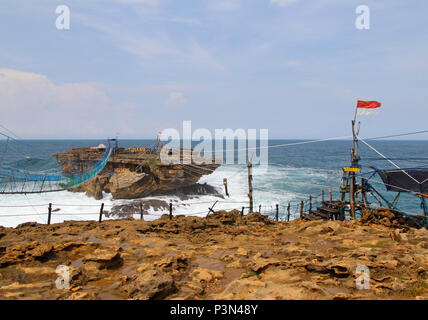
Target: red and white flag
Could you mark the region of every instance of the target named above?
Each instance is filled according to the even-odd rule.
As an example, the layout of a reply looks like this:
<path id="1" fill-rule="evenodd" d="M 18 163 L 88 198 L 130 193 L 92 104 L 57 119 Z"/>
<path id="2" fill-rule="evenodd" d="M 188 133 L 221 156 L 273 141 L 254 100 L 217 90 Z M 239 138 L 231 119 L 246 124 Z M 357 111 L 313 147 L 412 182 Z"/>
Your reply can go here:
<path id="1" fill-rule="evenodd" d="M 364 101 L 358 100 L 357 107 L 357 115 L 369 115 L 376 114 L 379 110 L 382 104 L 380 102 L 374 101 Z"/>

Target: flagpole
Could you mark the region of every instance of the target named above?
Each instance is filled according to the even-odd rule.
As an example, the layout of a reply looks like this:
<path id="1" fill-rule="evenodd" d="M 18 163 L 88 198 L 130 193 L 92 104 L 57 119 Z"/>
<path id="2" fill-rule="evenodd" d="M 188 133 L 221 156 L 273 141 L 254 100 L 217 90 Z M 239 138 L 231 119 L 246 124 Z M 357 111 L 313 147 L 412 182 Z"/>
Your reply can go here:
<path id="1" fill-rule="evenodd" d="M 354 119 L 354 123 L 355 123 L 357 115 L 358 108 L 358 104 L 355 109 Z"/>

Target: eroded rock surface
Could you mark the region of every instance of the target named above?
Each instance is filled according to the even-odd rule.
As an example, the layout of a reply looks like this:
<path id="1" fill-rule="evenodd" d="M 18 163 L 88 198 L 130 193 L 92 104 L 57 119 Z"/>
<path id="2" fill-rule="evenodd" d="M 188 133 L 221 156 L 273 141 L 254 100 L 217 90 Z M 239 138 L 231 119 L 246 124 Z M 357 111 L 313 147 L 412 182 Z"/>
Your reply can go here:
<path id="1" fill-rule="evenodd" d="M 128 149 L 118 148 L 109 159 L 106 166 L 95 178 L 80 186 L 69 190 L 75 192 L 85 192 L 87 196 L 93 197 L 99 200 L 103 198 L 103 192 L 111 193 L 115 199 L 134 199 L 153 194 L 162 194 L 182 188 L 194 187 L 203 175 L 210 174 L 220 166 L 211 158 L 192 157 L 198 164 L 185 162 L 179 157 L 176 162 L 163 163 L 158 155 L 151 150 L 143 148 L 134 148 Z M 85 171 L 95 165 L 103 155 L 103 151 L 89 148 L 76 148 L 63 153 L 55 154 L 56 159 L 62 166 L 62 170 L 65 175 L 74 175 L 78 172 Z M 180 156 L 184 157 L 188 151 L 182 149 Z M 213 193 L 217 193 L 214 188 Z"/>
<path id="2" fill-rule="evenodd" d="M 343 221 L 312 221 L 274 222 L 257 213 L 242 217 L 238 211 L 213 213 L 207 218 L 177 216 L 171 220 L 165 215 L 161 219 L 151 222 L 130 219 L 112 220 L 101 222 L 68 222 L 48 226 L 34 223 L 27 223 L 14 228 L 0 228 L 0 299 L 230 299 L 428 299 L 428 230 L 415 228 L 397 229 L 382 225 Z M 370 290 L 356 289 L 356 281 L 361 274 L 356 271 L 359 266 L 366 266 L 370 272 Z M 58 278 L 57 269 L 59 265 L 69 266 L 69 289 L 57 289 L 56 282 Z"/>

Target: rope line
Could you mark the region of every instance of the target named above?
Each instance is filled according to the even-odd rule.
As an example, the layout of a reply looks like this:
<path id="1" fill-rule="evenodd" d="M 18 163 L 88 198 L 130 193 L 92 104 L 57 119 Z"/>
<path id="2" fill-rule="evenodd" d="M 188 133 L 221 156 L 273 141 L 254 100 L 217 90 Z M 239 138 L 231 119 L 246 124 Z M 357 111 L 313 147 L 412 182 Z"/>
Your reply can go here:
<path id="1" fill-rule="evenodd" d="M 391 160 L 389 159 L 376 149 L 365 141 L 359 137 L 358 137 L 364 144 L 377 153 L 384 158 L 393 165 L 408 176 L 409 177 L 418 184 L 420 184 L 420 182 L 418 180 L 411 176 L 411 175 L 401 168 Z"/>

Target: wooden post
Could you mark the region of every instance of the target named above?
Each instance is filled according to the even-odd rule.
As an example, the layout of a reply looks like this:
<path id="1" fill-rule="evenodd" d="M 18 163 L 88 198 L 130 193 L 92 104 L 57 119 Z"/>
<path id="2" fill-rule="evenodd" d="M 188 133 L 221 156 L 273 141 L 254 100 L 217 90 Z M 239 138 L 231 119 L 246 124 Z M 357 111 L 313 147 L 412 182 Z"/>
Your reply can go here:
<path id="1" fill-rule="evenodd" d="M 101 206 L 99 216 L 99 222 L 102 222 L 102 219 L 104 207 L 104 203 L 102 203 Z"/>
<path id="2" fill-rule="evenodd" d="M 365 179 L 363 177 L 361 180 L 361 188 L 362 200 L 364 204 L 365 207 L 368 207 L 366 191 L 365 183 Z"/>
<path id="3" fill-rule="evenodd" d="M 348 173 L 344 171 L 343 174 L 343 181 L 341 189 L 341 201 L 344 202 L 345 200 L 346 194 L 346 190 L 348 183 L 347 175 Z"/>
<path id="4" fill-rule="evenodd" d="M 225 178 L 224 177 L 223 182 L 225 189 L 225 193 L 227 197 L 230 197 L 228 191 L 227 179 Z"/>
<path id="5" fill-rule="evenodd" d="M 304 203 L 302 199 L 300 207 L 300 218 L 303 218 L 303 211 Z"/>
<path id="6" fill-rule="evenodd" d="M 242 207 L 241 216 L 241 218 L 244 214 L 244 207 Z"/>
<path id="7" fill-rule="evenodd" d="M 290 202 L 288 203 L 287 212 L 287 221 L 290 221 Z"/>
<path id="8" fill-rule="evenodd" d="M 309 198 L 309 214 L 312 210 L 312 195 L 310 195 Z"/>
<path id="9" fill-rule="evenodd" d="M 209 211 L 206 217 L 208 217 L 208 216 L 211 212 L 214 213 L 213 209 L 214 207 L 218 202 L 219 201 L 215 201 L 215 202 L 211 208 L 207 208 L 209 209 Z"/>
<path id="10" fill-rule="evenodd" d="M 47 224 L 50 225 L 51 223 L 52 207 L 52 203 L 49 203 L 48 212 L 48 219 Z"/>
<path id="11" fill-rule="evenodd" d="M 259 205 L 259 213 L 261 213 L 261 205 Z"/>
<path id="12" fill-rule="evenodd" d="M 332 191 L 332 187 L 329 187 L 329 192 L 330 200 L 330 204 L 333 200 Z"/>
<path id="13" fill-rule="evenodd" d="M 144 220 L 143 214 L 143 210 L 142 203 L 141 201 L 139 207 L 140 205 L 140 219 L 143 220 Z"/>
<path id="14" fill-rule="evenodd" d="M 350 172 L 350 187 L 349 191 L 350 207 L 350 213 L 352 218 L 355 219 L 355 172 Z M 355 149 L 351 148 L 351 158 L 353 164 L 354 162 L 354 150 Z"/>
<path id="15" fill-rule="evenodd" d="M 280 205 L 276 204 L 276 220 L 278 223 L 279 219 L 279 206 Z"/>
<path id="16" fill-rule="evenodd" d="M 170 201 L 169 212 L 169 216 L 170 220 L 172 220 L 173 214 L 173 208 L 172 201 Z"/>
<path id="17" fill-rule="evenodd" d="M 325 197 L 324 190 L 322 190 L 322 203 L 323 205 L 325 201 Z"/>
<path id="18" fill-rule="evenodd" d="M 250 159 L 248 162 L 248 183 L 249 191 L 248 195 L 249 199 L 249 212 L 253 212 L 253 196 L 252 179 L 252 163 Z"/>

